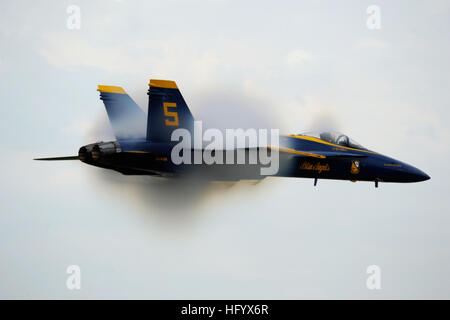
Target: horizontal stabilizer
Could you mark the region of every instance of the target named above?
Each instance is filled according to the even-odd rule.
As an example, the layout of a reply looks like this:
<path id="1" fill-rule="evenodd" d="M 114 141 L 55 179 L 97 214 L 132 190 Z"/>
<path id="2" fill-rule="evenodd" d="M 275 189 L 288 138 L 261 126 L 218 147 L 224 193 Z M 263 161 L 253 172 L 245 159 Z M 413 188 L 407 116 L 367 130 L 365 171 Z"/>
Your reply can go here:
<path id="1" fill-rule="evenodd" d="M 67 156 L 63 157 L 58 157 L 40 158 L 36 158 L 32 160 L 49 161 L 54 161 L 71 160 L 79 160 L 79 157 L 77 156 Z"/>

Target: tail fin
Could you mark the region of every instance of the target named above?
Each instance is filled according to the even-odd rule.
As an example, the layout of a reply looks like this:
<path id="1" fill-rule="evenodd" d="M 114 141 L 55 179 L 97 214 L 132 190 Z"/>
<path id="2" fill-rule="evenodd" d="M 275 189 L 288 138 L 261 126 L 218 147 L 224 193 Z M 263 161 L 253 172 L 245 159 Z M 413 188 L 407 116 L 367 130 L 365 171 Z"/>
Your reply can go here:
<path id="1" fill-rule="evenodd" d="M 98 90 L 100 93 L 100 98 L 104 103 L 112 128 L 117 140 L 122 140 L 134 138 L 134 139 L 145 138 L 146 134 L 145 112 L 140 108 L 124 90 L 122 87 L 99 85 Z"/>
<path id="2" fill-rule="evenodd" d="M 159 80 L 151 79 L 149 85 L 150 87 L 148 92 L 149 98 L 149 102 L 147 126 L 147 140 L 164 142 L 165 141 L 170 141 L 172 132 L 178 128 L 185 128 L 192 132 L 194 123 L 194 119 L 175 82 L 166 80 Z"/>

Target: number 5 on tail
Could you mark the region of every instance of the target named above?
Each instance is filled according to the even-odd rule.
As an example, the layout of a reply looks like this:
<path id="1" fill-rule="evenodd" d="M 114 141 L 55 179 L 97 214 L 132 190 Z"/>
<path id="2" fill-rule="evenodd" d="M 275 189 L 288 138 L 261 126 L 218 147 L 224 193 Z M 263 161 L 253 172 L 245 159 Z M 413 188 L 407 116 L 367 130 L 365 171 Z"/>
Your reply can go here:
<path id="1" fill-rule="evenodd" d="M 169 111 L 168 108 L 171 107 L 175 108 L 177 107 L 176 103 L 166 102 L 164 102 L 163 105 L 164 110 L 164 114 L 166 117 L 170 117 L 172 119 L 165 119 L 165 125 L 168 126 L 179 126 L 178 112 L 176 111 Z"/>

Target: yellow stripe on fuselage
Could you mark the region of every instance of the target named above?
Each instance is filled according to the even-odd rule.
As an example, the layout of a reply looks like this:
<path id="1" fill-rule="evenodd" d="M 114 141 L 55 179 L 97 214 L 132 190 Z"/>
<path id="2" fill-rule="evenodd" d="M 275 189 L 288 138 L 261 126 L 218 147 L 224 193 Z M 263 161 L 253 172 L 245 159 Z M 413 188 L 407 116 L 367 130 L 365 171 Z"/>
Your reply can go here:
<path id="1" fill-rule="evenodd" d="M 116 86 L 98 85 L 98 87 L 97 91 L 103 92 L 116 93 L 122 94 L 126 94 L 125 90 L 122 87 Z"/>
<path id="2" fill-rule="evenodd" d="M 134 153 L 143 154 L 147 154 L 151 152 L 141 151 L 123 151 L 126 153 Z"/>
<path id="3" fill-rule="evenodd" d="M 306 140 L 315 142 L 323 144 L 330 145 L 336 147 L 350 150 L 354 150 L 362 152 L 370 153 L 374 154 L 378 154 L 378 153 L 371 151 L 354 148 L 343 146 L 335 144 L 313 137 L 308 136 L 288 135 L 283 135 L 285 136 L 292 137 L 298 139 Z"/>
<path id="4" fill-rule="evenodd" d="M 178 89 L 178 88 L 175 82 L 170 80 L 165 80 L 151 79 L 149 83 L 150 86 L 163 88 Z"/>
<path id="5" fill-rule="evenodd" d="M 299 151 L 294 149 L 288 148 L 281 148 L 267 146 L 268 149 L 273 149 L 281 151 L 279 152 L 284 152 L 294 154 L 301 155 L 318 158 L 326 158 L 326 156 L 308 152 Z"/>

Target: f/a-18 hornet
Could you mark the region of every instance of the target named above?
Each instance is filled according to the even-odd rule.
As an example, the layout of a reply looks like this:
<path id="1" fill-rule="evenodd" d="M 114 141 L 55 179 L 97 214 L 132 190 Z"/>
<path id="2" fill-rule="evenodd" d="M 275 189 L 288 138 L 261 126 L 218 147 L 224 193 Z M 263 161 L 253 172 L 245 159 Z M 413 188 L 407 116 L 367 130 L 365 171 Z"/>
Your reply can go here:
<path id="1" fill-rule="evenodd" d="M 336 132 L 326 132 L 295 134 L 279 136 L 276 146 L 234 148 L 230 150 L 209 149 L 202 144 L 191 143 L 184 141 L 183 148 L 179 148 L 179 141 L 172 139 L 176 129 L 182 129 L 189 135 L 196 136 L 196 122 L 174 81 L 151 79 L 149 85 L 149 99 L 147 115 L 121 87 L 99 85 L 100 98 L 104 103 L 116 140 L 107 142 L 97 142 L 80 147 L 78 156 L 41 158 L 35 160 L 79 160 L 87 164 L 117 171 L 126 175 L 148 175 L 168 177 L 199 176 L 212 180 L 222 180 L 234 181 L 244 179 L 264 179 L 268 174 L 262 174 L 263 163 L 257 162 L 241 163 L 234 161 L 224 161 L 225 153 L 236 151 L 230 159 L 235 161 L 241 151 L 247 159 L 252 151 L 265 149 L 268 155 L 277 151 L 278 167 L 270 176 L 306 178 L 313 178 L 315 186 L 318 179 L 330 179 L 354 181 L 372 181 L 377 188 L 379 182 L 418 182 L 430 179 L 424 172 L 410 165 L 365 148 L 344 134 Z M 205 153 L 216 161 L 208 160 Z M 180 162 L 180 158 L 189 160 Z M 200 161 L 188 161 L 195 158 Z"/>

